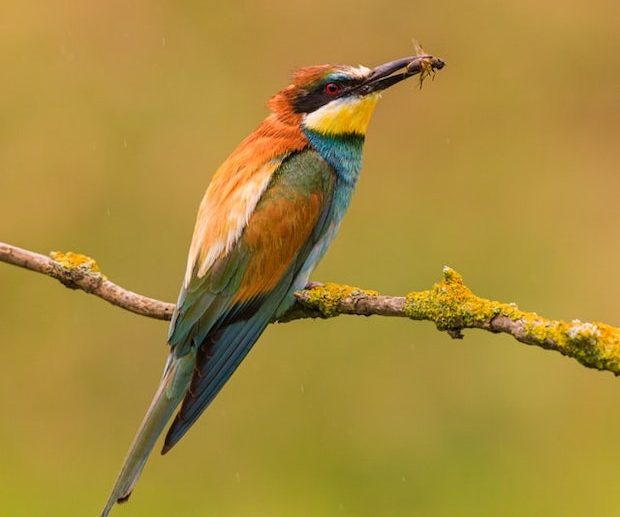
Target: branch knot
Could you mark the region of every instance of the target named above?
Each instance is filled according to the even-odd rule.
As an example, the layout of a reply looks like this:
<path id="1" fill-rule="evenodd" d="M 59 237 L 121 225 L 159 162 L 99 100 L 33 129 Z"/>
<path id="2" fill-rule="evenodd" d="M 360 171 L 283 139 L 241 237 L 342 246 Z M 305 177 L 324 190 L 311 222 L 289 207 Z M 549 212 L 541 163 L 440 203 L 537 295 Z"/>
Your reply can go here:
<path id="1" fill-rule="evenodd" d="M 69 251 L 67 252 L 51 251 L 50 256 L 53 261 L 50 264 L 50 275 L 59 280 L 62 284 L 71 289 L 80 289 L 90 293 L 95 292 L 106 279 L 95 260 L 87 256 Z"/>
<path id="2" fill-rule="evenodd" d="M 461 275 L 446 265 L 443 269 L 443 279 L 434 285 L 431 290 L 409 293 L 406 298 L 405 313 L 409 318 L 416 320 L 430 320 L 434 322 L 438 330 L 447 331 L 450 336 L 458 339 L 462 338 L 462 329 L 476 327 L 498 315 L 501 311 L 495 303 L 478 297 L 465 285 Z"/>

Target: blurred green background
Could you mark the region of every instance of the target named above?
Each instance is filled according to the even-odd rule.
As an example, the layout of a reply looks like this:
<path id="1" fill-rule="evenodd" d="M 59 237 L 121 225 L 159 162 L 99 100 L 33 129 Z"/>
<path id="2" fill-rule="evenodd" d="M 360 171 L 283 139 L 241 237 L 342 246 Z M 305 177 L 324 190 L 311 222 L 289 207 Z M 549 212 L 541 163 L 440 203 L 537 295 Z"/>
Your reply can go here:
<path id="1" fill-rule="evenodd" d="M 343 1 L 339 2 L 44 2 L 7 0 L 1 4 L 0 29 L 0 240 L 38 251 L 73 250 L 94 256 L 110 279 L 136 291 L 173 301 L 179 288 L 197 206 L 213 170 L 266 113 L 265 103 L 299 65 L 329 62 L 374 65 L 411 53 L 413 35 L 449 65 L 420 91 L 413 80 L 386 93 L 368 133 L 363 177 L 339 237 L 313 277 L 399 294 L 432 286 L 446 263 L 458 269 L 475 292 L 556 318 L 598 319 L 619 326 L 620 164 L 620 4 L 612 0 L 424 2 Z M 471 331 L 458 343 L 425 323 L 345 317 L 327 322 L 305 321 L 271 327 L 222 393 L 180 445 L 167 457 L 153 456 L 129 504 L 116 510 L 116 515 L 369 516 L 620 515 L 619 381 L 555 354 L 524 346 L 506 337 Z M 0 499 L 3 515 L 97 515 L 159 379 L 166 352 L 166 324 L 133 315 L 35 274 L 0 264 L 0 412 Z"/>

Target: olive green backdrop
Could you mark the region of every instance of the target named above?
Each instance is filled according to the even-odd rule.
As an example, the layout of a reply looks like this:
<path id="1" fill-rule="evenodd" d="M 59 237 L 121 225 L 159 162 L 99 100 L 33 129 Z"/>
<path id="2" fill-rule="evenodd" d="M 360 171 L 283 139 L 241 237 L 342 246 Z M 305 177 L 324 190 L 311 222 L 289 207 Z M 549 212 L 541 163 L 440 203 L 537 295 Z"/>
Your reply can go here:
<path id="1" fill-rule="evenodd" d="M 548 317 L 594 319 L 619 325 L 620 187 L 620 60 L 619 3 L 610 0 L 425 2 L 416 1 L 264 2 L 43 2 L 3 1 L 0 22 L 0 240 L 39 251 L 75 250 L 95 257 L 108 277 L 128 288 L 172 302 L 177 296 L 197 205 L 215 168 L 266 113 L 265 100 L 286 83 L 295 66 L 325 62 L 374 65 L 412 53 L 413 35 L 449 65 L 419 91 L 415 79 L 385 94 L 368 133 L 363 176 L 341 233 L 313 278 L 350 283 L 396 295 L 432 286 L 445 263 L 455 267 L 478 294 L 516 303 Z M 503 336 L 468 331 L 463 342 L 454 341 L 428 324 L 378 318 L 343 317 L 332 321 L 305 321 L 270 327 L 225 389 L 180 445 L 165 458 L 154 454 L 129 504 L 116 510 L 116 515 L 249 516 L 369 516 L 620 515 L 619 485 L 620 381 L 552 353 L 527 347 Z M 136 316 L 35 274 L 0 264 L 0 505 L 5 516 L 94 515 L 100 510 L 159 379 L 166 352 L 166 324 Z"/>

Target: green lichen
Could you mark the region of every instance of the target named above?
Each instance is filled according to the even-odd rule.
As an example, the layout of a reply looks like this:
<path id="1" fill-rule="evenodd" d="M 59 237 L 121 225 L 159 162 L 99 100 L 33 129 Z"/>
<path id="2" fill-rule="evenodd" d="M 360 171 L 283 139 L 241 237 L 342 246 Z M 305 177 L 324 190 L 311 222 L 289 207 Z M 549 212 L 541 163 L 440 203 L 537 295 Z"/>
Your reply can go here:
<path id="1" fill-rule="evenodd" d="M 330 283 L 325 283 L 308 289 L 303 292 L 303 300 L 304 304 L 320 312 L 321 316 L 325 318 L 333 317 L 340 314 L 339 307 L 341 301 L 349 297 L 362 296 L 377 296 L 379 292 L 371 290 L 366 290 L 342 284 Z"/>
<path id="2" fill-rule="evenodd" d="M 52 251 L 49 256 L 64 268 L 70 270 L 78 270 L 82 272 L 97 274 L 104 278 L 105 278 L 98 265 L 94 259 L 85 255 L 69 251 L 69 252 Z"/>

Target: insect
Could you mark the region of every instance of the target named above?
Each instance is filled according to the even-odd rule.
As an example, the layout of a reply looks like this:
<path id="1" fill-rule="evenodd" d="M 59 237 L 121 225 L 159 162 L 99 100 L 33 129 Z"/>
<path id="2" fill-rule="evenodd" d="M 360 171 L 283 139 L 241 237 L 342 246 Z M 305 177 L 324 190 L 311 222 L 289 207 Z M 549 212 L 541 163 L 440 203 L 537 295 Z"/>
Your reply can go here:
<path id="1" fill-rule="evenodd" d="M 407 73 L 419 73 L 419 87 L 421 90 L 424 80 L 429 76 L 433 81 L 437 69 L 441 69 L 443 66 L 443 62 L 427 54 L 417 39 L 412 38 L 412 42 L 414 49 L 415 55 L 419 56 L 419 60 L 411 62 L 407 67 Z"/>

